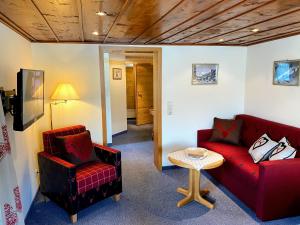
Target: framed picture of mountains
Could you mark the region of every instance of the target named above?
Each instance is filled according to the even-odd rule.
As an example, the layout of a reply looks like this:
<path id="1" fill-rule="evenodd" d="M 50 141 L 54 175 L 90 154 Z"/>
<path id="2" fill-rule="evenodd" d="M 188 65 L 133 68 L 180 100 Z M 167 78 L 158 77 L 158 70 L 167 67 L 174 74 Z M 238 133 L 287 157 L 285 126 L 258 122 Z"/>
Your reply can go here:
<path id="1" fill-rule="evenodd" d="M 192 67 L 192 85 L 198 85 L 213 84 L 217 84 L 218 82 L 218 69 L 219 65 L 217 64 L 193 64 Z"/>
<path id="2" fill-rule="evenodd" d="M 273 75 L 273 83 L 274 85 L 293 86 L 298 86 L 299 84 L 300 60 L 286 60 L 282 61 L 276 61 L 274 62 Z"/>

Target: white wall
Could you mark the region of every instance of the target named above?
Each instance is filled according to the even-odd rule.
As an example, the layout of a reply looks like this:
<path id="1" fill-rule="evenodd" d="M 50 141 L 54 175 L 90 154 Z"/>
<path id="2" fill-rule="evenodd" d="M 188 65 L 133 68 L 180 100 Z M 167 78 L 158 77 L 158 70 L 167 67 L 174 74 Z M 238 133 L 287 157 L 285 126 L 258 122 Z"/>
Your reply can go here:
<path id="1" fill-rule="evenodd" d="M 111 77 L 110 68 L 109 53 L 104 53 L 104 71 L 105 95 L 106 113 L 106 134 L 107 132 L 106 139 L 107 137 L 106 143 L 111 144 L 112 142 L 112 130 L 111 111 L 111 105 L 110 86 L 110 81 Z"/>
<path id="2" fill-rule="evenodd" d="M 45 70 L 45 98 L 46 102 L 45 109 L 48 115 L 50 111 L 49 104 L 49 99 L 56 87 L 58 83 L 65 82 L 71 83 L 78 93 L 80 100 L 70 101 L 66 104 L 62 104 L 53 106 L 53 123 L 54 129 L 71 125 L 82 124 L 86 126 L 91 131 L 91 135 L 94 142 L 102 143 L 102 128 L 101 105 L 100 77 L 99 60 L 99 50 L 97 45 L 59 44 L 32 44 L 32 48 L 33 66 L 37 69 Z"/>
<path id="3" fill-rule="evenodd" d="M 41 132 L 50 128 L 47 125 L 47 120 L 45 116 L 37 121 L 23 132 L 13 132 L 13 118 L 8 113 L 6 117 L 8 126 L 13 158 L 22 199 L 24 218 L 26 215 L 38 189 L 38 177 L 35 172 L 38 168 L 37 161 L 37 154 L 41 149 L 42 143 Z M 0 23 L 0 47 L 1 51 L 0 58 L 0 86 L 3 86 L 7 90 L 16 88 L 17 84 L 16 77 L 17 79 L 17 72 L 22 68 L 33 68 L 32 63 L 31 44 L 26 40 L 11 30 Z"/>
<path id="4" fill-rule="evenodd" d="M 273 80 L 273 62 L 278 60 L 295 59 L 300 59 L 300 35 L 288 38 L 279 40 L 248 47 L 247 67 L 246 86 L 245 109 L 245 113 L 295 126 L 300 127 L 300 108 L 299 104 L 300 94 L 300 87 L 298 86 L 291 87 L 287 86 L 276 86 L 272 84 Z"/>
<path id="5" fill-rule="evenodd" d="M 112 134 L 114 134 L 127 130 L 127 112 L 126 91 L 126 72 L 125 61 L 116 61 L 110 60 L 110 84 L 111 106 L 111 114 L 112 130 Z M 122 79 L 120 80 L 113 80 L 113 68 L 120 68 L 122 71 Z"/>
<path id="6" fill-rule="evenodd" d="M 170 163 L 167 159 L 167 153 L 190 146 L 196 146 L 196 134 L 198 129 L 211 128 L 214 116 L 222 118 L 231 118 L 236 114 L 244 112 L 244 97 L 245 75 L 247 49 L 242 47 L 176 47 L 163 47 L 162 66 L 163 81 L 162 96 L 162 113 L 163 166 L 170 165 Z M 191 85 L 192 67 L 192 63 L 219 63 L 218 85 Z M 172 116 L 167 114 L 167 105 L 172 104 L 173 112 Z"/>

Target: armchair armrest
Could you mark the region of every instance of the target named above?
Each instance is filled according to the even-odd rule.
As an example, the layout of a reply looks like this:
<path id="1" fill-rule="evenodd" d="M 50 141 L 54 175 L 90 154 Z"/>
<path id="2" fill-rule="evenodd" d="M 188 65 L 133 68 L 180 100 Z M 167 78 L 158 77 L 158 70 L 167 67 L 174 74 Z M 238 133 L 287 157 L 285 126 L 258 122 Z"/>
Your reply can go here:
<path id="1" fill-rule="evenodd" d="M 94 143 L 94 147 L 96 154 L 99 158 L 101 160 L 106 163 L 116 166 L 116 168 L 117 176 L 120 177 L 121 175 L 121 152 L 115 149 L 109 147 Z"/>
<path id="2" fill-rule="evenodd" d="M 298 214 L 300 213 L 300 191 L 299 193 L 300 185 L 299 173 L 300 169 L 300 158 L 294 158 L 296 159 L 291 159 L 271 161 L 264 161 L 259 164 L 259 180 L 256 205 L 256 213 L 259 218 L 263 220 L 268 220 Z"/>
<path id="3" fill-rule="evenodd" d="M 199 148 L 199 143 L 202 142 L 208 141 L 212 135 L 213 129 L 205 129 L 201 130 L 198 130 L 197 133 L 197 145 Z"/>
<path id="4" fill-rule="evenodd" d="M 39 152 L 38 155 L 38 161 L 40 173 L 40 183 L 41 192 L 52 195 L 54 194 L 63 193 L 68 195 L 76 195 L 76 167 L 75 165 L 64 160 L 60 158 L 45 152 Z"/>

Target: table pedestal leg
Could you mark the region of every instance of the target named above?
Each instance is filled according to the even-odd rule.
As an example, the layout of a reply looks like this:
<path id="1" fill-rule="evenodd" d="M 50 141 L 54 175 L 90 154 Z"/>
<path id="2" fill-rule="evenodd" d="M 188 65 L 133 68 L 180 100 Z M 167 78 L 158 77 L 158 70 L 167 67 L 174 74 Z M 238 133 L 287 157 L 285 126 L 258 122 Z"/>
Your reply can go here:
<path id="1" fill-rule="evenodd" d="M 206 195 L 210 192 L 207 190 L 200 190 L 200 171 L 192 169 L 189 169 L 189 185 L 188 189 L 180 188 L 182 187 L 177 188 L 177 192 L 178 192 L 186 196 L 186 197 L 177 203 L 177 207 L 181 207 L 194 200 L 195 201 L 211 209 L 214 208 L 214 205 L 202 197 L 204 195 Z"/>

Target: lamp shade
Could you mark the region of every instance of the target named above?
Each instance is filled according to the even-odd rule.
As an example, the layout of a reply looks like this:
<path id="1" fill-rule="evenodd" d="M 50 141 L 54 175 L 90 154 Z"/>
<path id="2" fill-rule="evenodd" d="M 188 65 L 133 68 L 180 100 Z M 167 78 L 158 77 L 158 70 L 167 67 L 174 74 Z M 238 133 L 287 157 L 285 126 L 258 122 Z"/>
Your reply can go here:
<path id="1" fill-rule="evenodd" d="M 72 85 L 68 83 L 62 83 L 58 85 L 55 90 L 51 97 L 52 100 L 78 100 L 79 98 L 79 97 Z"/>

